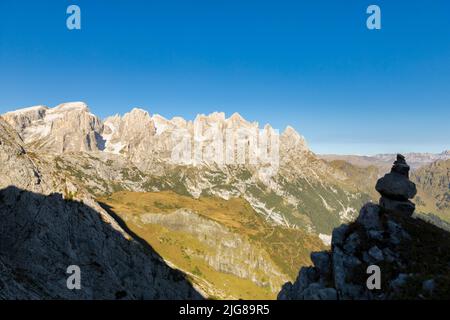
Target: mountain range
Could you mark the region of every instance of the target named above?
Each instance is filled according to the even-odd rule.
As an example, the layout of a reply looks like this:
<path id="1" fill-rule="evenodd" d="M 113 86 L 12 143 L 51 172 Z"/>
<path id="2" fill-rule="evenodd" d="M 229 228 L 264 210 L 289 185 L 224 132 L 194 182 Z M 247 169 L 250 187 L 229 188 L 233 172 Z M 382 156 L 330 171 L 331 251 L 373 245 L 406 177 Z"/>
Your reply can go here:
<path id="1" fill-rule="evenodd" d="M 309 252 L 330 246 L 332 230 L 341 224 L 353 222 L 364 203 L 379 199 L 372 186 L 380 175 L 380 166 L 364 167 L 347 159 L 323 159 L 309 150 L 305 139 L 290 126 L 280 134 L 269 125 L 260 128 L 258 123 L 245 121 L 237 112 L 227 119 L 224 113 L 198 115 L 192 122 L 179 117 L 170 119 L 136 108 L 122 116 L 116 115 L 103 120 L 91 113 L 87 105 L 81 102 L 71 102 L 52 107 L 36 106 L 5 113 L 0 117 L 0 158 L 3 164 L 0 170 L 0 185 L 3 202 L 0 213 L 8 222 L 2 225 L 2 267 L 7 275 L 4 279 L 14 279 L 9 296 L 44 297 L 54 296 L 84 298 L 124 297 L 169 298 L 275 298 L 283 282 L 294 281 L 298 268 L 311 263 Z M 192 137 L 191 144 L 200 142 L 206 145 L 215 141 L 207 132 L 215 132 L 220 138 L 227 154 L 227 140 L 230 136 L 237 139 L 242 130 L 259 130 L 279 139 L 279 163 L 274 170 L 273 164 L 247 161 L 227 164 L 202 159 L 184 163 L 174 162 L 173 151 L 179 147 L 173 136 Z M 423 165 L 412 173 L 419 189 L 418 208 L 441 219 L 448 219 L 449 197 L 449 163 L 436 158 L 437 162 Z M 56 287 L 34 282 L 47 269 L 57 276 L 63 274 L 63 267 L 71 260 L 81 261 L 93 275 L 89 283 L 93 289 L 96 276 L 116 279 L 102 292 L 92 290 L 84 296 L 75 296 Z M 23 234 L 23 256 L 17 257 L 5 244 L 11 243 L 21 229 L 30 231 Z M 141 280 L 154 288 L 151 296 L 145 297 L 137 284 Z M 25 198 L 23 221 L 8 219 L 22 204 Z M 52 264 L 43 255 L 48 246 L 51 258 L 61 262 Z M 140 270 L 137 260 L 147 261 L 148 270 Z M 416 155 L 418 164 L 434 157 Z M 20 265 L 23 271 L 20 275 L 15 274 L 13 265 Z M 157 285 L 161 274 L 173 274 Z M 108 275 L 98 276 L 103 267 L 109 270 Z M 387 163 L 389 156 L 379 157 L 379 163 Z M 68 217 L 52 218 L 61 215 L 63 211 L 71 213 Z M 30 222 L 39 221 L 38 228 L 32 228 Z M 34 267 L 29 263 L 31 258 L 40 264 Z M 77 239 L 77 245 L 68 234 Z"/>
<path id="2" fill-rule="evenodd" d="M 379 154 L 372 156 L 344 155 L 324 154 L 318 156 L 321 158 L 330 161 L 336 160 L 340 160 L 345 161 L 357 166 L 361 167 L 365 167 L 374 166 L 378 168 L 384 172 L 388 169 L 395 160 L 396 154 Z M 436 161 L 445 160 L 450 160 L 450 150 L 447 150 L 440 153 L 404 153 L 405 157 L 410 160 L 409 161 L 412 170 L 415 170 L 432 163 Z"/>

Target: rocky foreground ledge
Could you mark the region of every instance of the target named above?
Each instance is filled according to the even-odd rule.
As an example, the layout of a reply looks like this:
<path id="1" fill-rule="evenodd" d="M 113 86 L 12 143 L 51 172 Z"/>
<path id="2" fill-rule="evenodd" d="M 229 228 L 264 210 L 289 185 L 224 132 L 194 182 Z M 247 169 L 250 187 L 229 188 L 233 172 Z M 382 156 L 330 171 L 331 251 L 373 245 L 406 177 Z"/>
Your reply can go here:
<path id="1" fill-rule="evenodd" d="M 331 251 L 314 252 L 310 255 L 314 266 L 302 268 L 295 283 L 287 282 L 278 295 L 279 300 L 345 300 L 352 299 L 361 300 L 410 299 L 450 299 L 450 233 L 412 216 L 415 206 L 410 200 L 416 195 L 416 187 L 409 179 L 409 167 L 402 155 L 398 155 L 391 171 L 377 182 L 376 189 L 381 195 L 379 204 L 368 203 L 362 208 L 356 221 L 350 224 L 344 224 L 333 230 Z M 378 285 L 374 287 L 371 278 L 376 273 L 375 269 L 379 270 L 380 280 Z"/>

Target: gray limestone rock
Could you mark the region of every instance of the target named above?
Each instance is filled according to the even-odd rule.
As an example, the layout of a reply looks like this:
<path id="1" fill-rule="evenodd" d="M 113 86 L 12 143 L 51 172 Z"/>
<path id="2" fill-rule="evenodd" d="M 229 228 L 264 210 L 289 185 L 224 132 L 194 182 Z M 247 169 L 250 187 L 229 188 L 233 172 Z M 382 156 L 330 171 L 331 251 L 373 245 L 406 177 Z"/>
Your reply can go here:
<path id="1" fill-rule="evenodd" d="M 312 253 L 311 254 L 311 259 L 317 269 L 318 270 L 320 275 L 327 276 L 330 274 L 330 266 L 331 264 L 330 257 L 329 253 L 325 252 L 314 252 Z"/>
<path id="2" fill-rule="evenodd" d="M 401 201 L 405 201 L 414 197 L 417 192 L 415 184 L 403 175 L 393 172 L 395 173 L 390 173 L 379 179 L 376 185 L 376 190 L 384 197 L 395 200 Z"/>
<path id="3" fill-rule="evenodd" d="M 348 225 L 344 224 L 334 229 L 332 233 L 332 246 L 342 246 L 344 243 L 345 238 L 347 230 L 348 230 Z"/>
<path id="4" fill-rule="evenodd" d="M 396 212 L 404 214 L 411 217 L 415 210 L 415 204 L 408 200 L 407 201 L 403 201 L 393 200 L 385 197 L 381 197 L 380 200 L 380 206 L 384 208 L 387 212 Z"/>
<path id="5" fill-rule="evenodd" d="M 382 229 L 382 226 L 380 218 L 380 208 L 378 205 L 371 203 L 367 203 L 367 204 L 363 206 L 358 217 L 356 221 L 364 227 L 367 231 L 373 230 L 378 231 Z"/>
<path id="6" fill-rule="evenodd" d="M 355 254 L 359 248 L 361 242 L 360 239 L 359 235 L 356 233 L 352 233 L 345 241 L 344 247 L 343 247 L 345 252 L 348 254 Z"/>
<path id="7" fill-rule="evenodd" d="M 373 246 L 373 247 L 369 249 L 368 254 L 377 262 L 384 260 L 384 256 L 383 253 L 377 246 Z"/>

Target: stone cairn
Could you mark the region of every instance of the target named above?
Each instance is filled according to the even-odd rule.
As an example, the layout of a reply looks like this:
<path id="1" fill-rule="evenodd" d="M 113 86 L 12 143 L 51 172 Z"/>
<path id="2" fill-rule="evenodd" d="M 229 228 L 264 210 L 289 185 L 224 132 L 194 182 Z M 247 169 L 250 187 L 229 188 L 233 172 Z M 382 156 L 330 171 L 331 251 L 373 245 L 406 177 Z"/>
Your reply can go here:
<path id="1" fill-rule="evenodd" d="M 391 213 L 399 213 L 407 217 L 412 216 L 416 206 L 410 201 L 416 194 L 416 185 L 409 180 L 409 172 L 410 168 L 402 155 L 398 154 L 390 173 L 379 179 L 376 185 L 376 189 L 381 195 L 379 205 L 369 202 L 363 206 L 353 226 L 344 224 L 334 229 L 332 235 L 331 251 L 314 252 L 310 254 L 314 266 L 301 268 L 299 275 L 294 283 L 289 282 L 284 284 L 278 296 L 279 300 L 293 300 L 297 299 L 312 300 L 357 299 L 387 299 L 401 290 L 406 283 L 408 275 L 402 272 L 404 264 L 400 255 L 399 245 L 405 241 L 410 241 L 411 237 Z M 355 270 L 361 269 L 366 270 L 367 266 L 380 264 L 381 263 L 389 264 L 397 271 L 397 275 L 389 280 L 389 284 L 382 290 L 369 290 L 365 281 L 361 281 Z"/>
<path id="2" fill-rule="evenodd" d="M 415 204 L 409 200 L 415 196 L 417 192 L 415 184 L 409 180 L 409 174 L 410 166 L 406 163 L 404 155 L 398 154 L 390 173 L 379 179 L 375 188 L 381 195 L 379 203 L 380 207 L 384 209 L 386 213 L 393 212 L 398 212 L 410 216 L 412 215 L 415 209 Z"/>

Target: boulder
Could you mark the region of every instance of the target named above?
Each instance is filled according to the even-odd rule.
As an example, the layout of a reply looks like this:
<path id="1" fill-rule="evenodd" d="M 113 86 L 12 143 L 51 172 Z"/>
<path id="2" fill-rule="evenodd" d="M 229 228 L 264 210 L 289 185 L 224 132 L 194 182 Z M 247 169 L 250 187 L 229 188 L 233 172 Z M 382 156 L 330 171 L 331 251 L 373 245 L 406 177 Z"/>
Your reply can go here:
<path id="1" fill-rule="evenodd" d="M 402 287 L 404 287 L 407 281 L 410 276 L 409 275 L 404 273 L 400 273 L 395 279 L 391 281 L 390 286 L 393 290 L 397 292 L 401 290 Z"/>
<path id="2" fill-rule="evenodd" d="M 348 231 L 348 225 L 344 224 L 342 224 L 342 225 L 334 229 L 332 233 L 332 247 L 337 246 L 343 246 L 347 231 Z"/>
<path id="3" fill-rule="evenodd" d="M 329 253 L 325 252 L 312 252 L 311 255 L 311 259 L 315 266 L 321 276 L 328 276 L 330 273 L 330 257 Z"/>
<path id="4" fill-rule="evenodd" d="M 371 258 L 373 258 L 375 262 L 378 262 L 384 260 L 384 256 L 382 251 L 376 246 L 373 246 L 373 247 L 369 249 L 368 254 L 369 254 Z"/>
<path id="5" fill-rule="evenodd" d="M 397 158 L 391 170 L 391 172 L 394 172 L 402 175 L 409 179 L 409 173 L 410 167 L 406 162 L 406 160 L 404 156 L 400 154 L 397 154 Z"/>
<path id="6" fill-rule="evenodd" d="M 359 285 L 357 289 L 353 284 L 348 283 L 348 279 L 347 275 L 351 274 L 355 267 L 359 266 L 362 262 L 357 258 L 353 256 L 345 254 L 342 250 L 337 247 L 333 249 L 332 261 L 332 265 L 334 281 L 335 287 L 337 291 L 339 296 L 348 299 L 353 299 L 357 297 L 360 290 Z"/>
<path id="7" fill-rule="evenodd" d="M 382 229 L 382 226 L 380 218 L 380 208 L 378 205 L 371 203 L 366 203 L 362 208 L 358 217 L 356 221 L 361 225 L 368 231 L 373 230 L 378 231 Z"/>
<path id="8" fill-rule="evenodd" d="M 370 229 L 367 233 L 368 237 L 371 239 L 379 241 L 383 240 L 383 231 L 371 230 Z"/>
<path id="9" fill-rule="evenodd" d="M 388 212 L 398 212 L 404 214 L 411 217 L 415 210 L 415 204 L 412 202 L 408 200 L 407 201 L 403 201 L 393 200 L 385 197 L 381 197 L 380 200 L 380 206 Z"/>
<path id="10" fill-rule="evenodd" d="M 303 294 L 306 289 L 307 288 L 318 279 L 318 274 L 314 267 L 303 267 L 300 271 L 298 276 L 296 280 L 293 284 L 289 282 L 283 285 L 281 290 L 277 297 L 278 300 L 294 300 L 303 299 Z"/>
<path id="11" fill-rule="evenodd" d="M 406 177 L 405 176 L 395 172 L 391 172 L 378 180 L 375 188 L 382 196 L 391 199 L 401 201 L 406 201 L 413 198 L 417 192 L 415 184 Z"/>
<path id="12" fill-rule="evenodd" d="M 392 244 L 396 245 L 400 244 L 403 240 L 410 240 L 411 236 L 397 223 L 391 220 L 387 220 L 387 227 L 389 235 L 389 240 Z"/>
<path id="13" fill-rule="evenodd" d="M 345 239 L 344 250 L 347 254 L 355 254 L 361 243 L 361 241 L 359 236 L 357 233 L 353 233 Z"/>
<path id="14" fill-rule="evenodd" d="M 308 288 L 307 287 L 303 293 L 303 297 L 301 297 L 305 300 L 336 300 L 337 298 L 337 293 L 335 289 L 333 288 L 324 288 L 321 284 L 317 283 L 312 283 Z"/>

